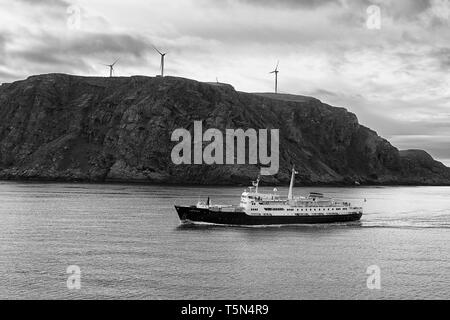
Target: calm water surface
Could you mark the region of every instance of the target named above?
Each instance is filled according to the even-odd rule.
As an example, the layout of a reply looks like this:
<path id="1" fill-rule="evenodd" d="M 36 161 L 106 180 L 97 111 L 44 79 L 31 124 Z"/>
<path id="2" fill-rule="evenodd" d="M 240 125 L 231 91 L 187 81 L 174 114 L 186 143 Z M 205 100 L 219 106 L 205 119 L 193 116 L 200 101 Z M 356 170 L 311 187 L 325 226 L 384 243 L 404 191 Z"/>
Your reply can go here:
<path id="1" fill-rule="evenodd" d="M 180 226 L 173 204 L 193 204 L 209 195 L 215 203 L 236 204 L 244 188 L 190 187 L 0 182 L 0 298 L 17 299 L 223 299 L 423 299 L 450 298 L 450 187 L 296 188 L 296 194 L 318 191 L 364 205 L 365 213 L 361 222 L 342 225 L 246 228 L 242 227 Z M 67 278 L 66 269 L 70 264 L 81 267 L 81 290 L 68 290 L 66 284 Z M 381 268 L 381 290 L 368 290 L 366 283 L 367 277 L 366 270 L 372 264 Z"/>

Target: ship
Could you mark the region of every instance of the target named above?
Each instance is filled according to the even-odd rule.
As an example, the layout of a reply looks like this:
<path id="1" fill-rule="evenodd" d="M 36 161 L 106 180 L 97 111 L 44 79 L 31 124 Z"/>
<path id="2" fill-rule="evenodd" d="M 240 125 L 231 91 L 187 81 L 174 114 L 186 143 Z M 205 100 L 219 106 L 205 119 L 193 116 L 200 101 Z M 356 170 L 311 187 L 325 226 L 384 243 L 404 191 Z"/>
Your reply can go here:
<path id="1" fill-rule="evenodd" d="M 234 226 L 259 226 L 282 225 L 325 224 L 359 221 L 363 214 L 363 208 L 359 206 L 354 206 L 349 202 L 326 197 L 323 193 L 312 192 L 305 196 L 293 196 L 294 183 L 296 172 L 293 167 L 287 198 L 278 194 L 278 190 L 275 188 L 273 193 L 259 193 L 259 178 L 241 194 L 240 204 L 236 206 L 230 205 L 221 205 L 213 204 L 208 196 L 207 201 L 199 201 L 196 205 L 186 206 L 180 206 L 176 205 L 175 208 L 182 223 L 199 224 L 212 224 Z"/>

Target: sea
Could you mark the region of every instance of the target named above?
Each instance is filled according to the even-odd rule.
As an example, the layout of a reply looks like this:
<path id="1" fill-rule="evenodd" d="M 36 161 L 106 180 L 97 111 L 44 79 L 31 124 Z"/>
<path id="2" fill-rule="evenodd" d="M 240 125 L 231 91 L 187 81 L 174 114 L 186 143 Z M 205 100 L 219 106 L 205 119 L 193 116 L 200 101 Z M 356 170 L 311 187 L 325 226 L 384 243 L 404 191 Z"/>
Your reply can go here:
<path id="1" fill-rule="evenodd" d="M 0 299 L 276 299 L 450 299 L 450 187 L 296 187 L 295 196 L 318 191 L 337 199 L 347 200 L 364 207 L 364 214 L 360 222 L 341 224 L 258 227 L 238 227 L 181 225 L 173 205 L 190 205 L 210 197 L 214 204 L 238 204 L 244 187 L 206 187 L 117 184 L 47 183 L 0 181 Z M 287 193 L 287 188 L 277 188 L 280 194 Z M 272 188 L 265 187 L 262 191 L 271 192 Z"/>

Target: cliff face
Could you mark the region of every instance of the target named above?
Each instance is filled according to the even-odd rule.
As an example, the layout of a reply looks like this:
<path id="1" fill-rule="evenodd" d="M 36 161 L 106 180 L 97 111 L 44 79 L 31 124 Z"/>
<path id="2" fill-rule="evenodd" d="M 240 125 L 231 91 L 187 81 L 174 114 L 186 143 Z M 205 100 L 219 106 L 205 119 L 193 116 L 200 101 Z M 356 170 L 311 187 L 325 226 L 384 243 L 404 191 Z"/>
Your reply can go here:
<path id="1" fill-rule="evenodd" d="M 247 183 L 259 173 L 258 167 L 253 165 L 174 165 L 171 160 L 171 150 L 177 143 L 171 141 L 171 133 L 178 128 L 185 128 L 192 131 L 194 121 L 203 120 L 203 129 L 216 128 L 221 130 L 242 128 L 267 129 L 280 128 L 280 171 L 276 176 L 263 178 L 270 183 L 286 183 L 292 162 L 299 172 L 298 182 L 305 184 L 324 183 L 341 183 L 418 184 L 450 184 L 450 169 L 435 161 L 423 151 L 413 150 L 400 152 L 373 131 L 359 124 L 355 115 L 342 108 L 331 107 L 313 98 L 287 95 L 255 94 L 237 92 L 229 85 L 208 84 L 180 78 L 166 77 L 97 78 L 50 74 L 37 76 L 0 86 L 0 179 L 38 179 L 104 181 L 144 181 L 154 183 L 175 183 L 220 184 Z"/>

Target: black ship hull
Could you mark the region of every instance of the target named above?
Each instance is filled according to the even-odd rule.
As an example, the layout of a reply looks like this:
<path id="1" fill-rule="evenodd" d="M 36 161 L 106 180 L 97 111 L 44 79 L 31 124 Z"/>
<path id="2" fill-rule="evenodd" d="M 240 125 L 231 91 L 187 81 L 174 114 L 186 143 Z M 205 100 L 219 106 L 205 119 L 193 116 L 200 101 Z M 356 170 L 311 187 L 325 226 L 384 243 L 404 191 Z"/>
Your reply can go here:
<path id="1" fill-rule="evenodd" d="M 285 216 L 277 216 L 273 215 L 269 216 L 257 215 L 249 215 L 242 211 L 230 212 L 216 211 L 205 208 L 190 207 L 182 206 L 175 206 L 181 222 L 204 223 L 226 225 L 247 226 L 270 225 L 285 225 L 308 224 L 315 224 L 332 223 L 357 221 L 361 219 L 362 212 L 338 215 L 307 215 Z"/>

